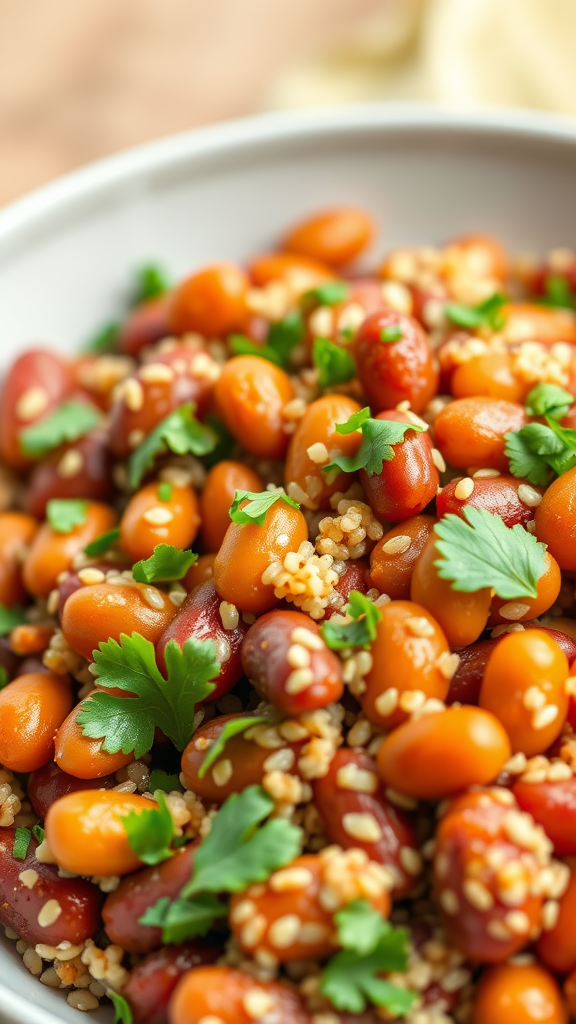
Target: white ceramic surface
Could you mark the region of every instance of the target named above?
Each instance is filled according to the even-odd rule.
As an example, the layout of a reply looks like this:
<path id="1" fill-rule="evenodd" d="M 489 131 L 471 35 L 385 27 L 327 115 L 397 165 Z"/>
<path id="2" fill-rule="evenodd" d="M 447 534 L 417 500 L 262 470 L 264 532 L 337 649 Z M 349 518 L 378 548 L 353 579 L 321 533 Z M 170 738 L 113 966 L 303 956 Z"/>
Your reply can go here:
<path id="1" fill-rule="evenodd" d="M 160 262 L 175 276 L 215 258 L 243 258 L 270 245 L 293 219 L 315 208 L 341 202 L 361 203 L 376 214 L 382 231 L 373 256 L 398 243 L 435 242 L 465 231 L 493 231 L 517 251 L 576 245 L 576 121 L 517 113 L 450 116 L 432 107 L 393 105 L 369 105 L 322 112 L 267 116 L 173 137 L 106 160 L 52 184 L 0 213 L 0 360 L 4 363 L 24 345 L 43 341 L 70 351 L 116 311 L 135 265 L 152 259 Z M 56 1024 L 81 1020 L 60 993 L 44 988 L 24 970 L 11 942 L 0 943 L 0 1024 Z M 89 1018 L 99 1024 L 112 1020 L 104 1009 Z"/>

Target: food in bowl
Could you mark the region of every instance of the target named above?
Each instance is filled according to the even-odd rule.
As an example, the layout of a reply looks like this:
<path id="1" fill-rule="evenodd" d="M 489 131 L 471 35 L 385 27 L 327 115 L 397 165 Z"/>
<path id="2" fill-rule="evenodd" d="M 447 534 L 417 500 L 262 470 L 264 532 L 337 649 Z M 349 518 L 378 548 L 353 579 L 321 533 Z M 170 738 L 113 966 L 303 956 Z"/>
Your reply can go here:
<path id="1" fill-rule="evenodd" d="M 111 999 L 121 1024 L 370 1024 L 379 1020 L 563 1023 L 576 1008 L 576 947 L 571 922 L 574 900 L 576 724 L 574 571 L 576 567 L 576 254 L 556 249 L 540 263 L 511 260 L 496 240 L 479 234 L 391 252 L 377 270 L 354 269 L 376 230 L 367 212 L 345 208 L 315 214 L 289 231 L 274 252 L 254 256 L 246 268 L 225 262 L 203 267 L 172 287 L 153 265 L 140 271 L 133 306 L 100 332 L 75 360 L 38 347 L 22 354 L 8 371 L 1 398 L 0 644 L 0 918 L 30 971 L 86 1012 Z"/>

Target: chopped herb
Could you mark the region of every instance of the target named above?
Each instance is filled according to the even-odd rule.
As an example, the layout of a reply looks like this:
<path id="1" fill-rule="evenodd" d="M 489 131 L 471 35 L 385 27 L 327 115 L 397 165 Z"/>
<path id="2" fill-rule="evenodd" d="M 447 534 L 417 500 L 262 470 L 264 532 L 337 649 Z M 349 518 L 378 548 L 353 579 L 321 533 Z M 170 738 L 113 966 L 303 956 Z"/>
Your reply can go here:
<path id="1" fill-rule="evenodd" d="M 213 451 L 217 442 L 217 437 L 211 428 L 199 422 L 193 415 L 195 406 L 189 402 L 171 413 L 158 424 L 131 455 L 129 461 L 129 484 L 132 490 L 137 488 L 146 472 L 152 468 L 156 457 L 168 450 L 180 455 L 191 453 L 197 456 L 205 455 Z"/>
<path id="2" fill-rule="evenodd" d="M 383 328 L 380 333 L 380 340 L 385 343 L 391 343 L 400 340 L 403 336 L 403 328 L 397 324 L 395 325 L 390 325 Z"/>
<path id="3" fill-rule="evenodd" d="M 88 354 L 99 354 L 113 351 L 116 347 L 119 335 L 119 324 L 115 322 L 109 322 L 101 327 L 92 337 L 87 340 L 81 348 L 81 352 Z"/>
<path id="4" fill-rule="evenodd" d="M 169 284 L 163 270 L 158 266 L 154 264 L 147 264 L 137 269 L 135 276 L 135 284 L 134 305 L 147 301 L 165 294 L 169 289 Z"/>
<path id="5" fill-rule="evenodd" d="M 321 634 L 328 647 L 335 650 L 357 647 L 368 648 L 376 638 L 376 627 L 381 618 L 381 614 L 378 608 L 363 594 L 354 590 L 349 593 L 349 601 L 344 610 L 353 620 L 344 624 L 330 620 L 322 624 L 320 628 Z"/>
<path id="6" fill-rule="evenodd" d="M 237 490 L 229 512 L 231 520 L 238 524 L 254 524 L 263 525 L 266 519 L 266 515 L 271 506 L 281 499 L 295 509 L 299 509 L 300 505 L 282 491 L 275 491 L 253 492 Z M 248 503 L 242 510 L 239 504 L 248 499 Z"/>
<path id="7" fill-rule="evenodd" d="M 356 373 L 356 364 L 351 354 L 344 348 L 325 338 L 316 338 L 313 343 L 312 360 L 319 373 L 319 383 L 322 388 L 328 388 L 338 384 L 344 383 L 354 377 Z"/>
<path id="8" fill-rule="evenodd" d="M 43 828 L 39 825 L 35 825 L 32 829 L 32 834 L 36 841 L 40 844 L 44 842 L 45 833 Z"/>
<path id="9" fill-rule="evenodd" d="M 179 943 L 195 937 L 207 935 L 217 918 L 228 917 L 228 908 L 217 897 L 210 893 L 202 893 L 189 900 L 178 898 L 172 901 L 169 897 L 160 898 L 156 904 L 146 910 L 139 923 L 150 926 L 162 928 L 162 941 L 166 944 Z"/>
<path id="10" fill-rule="evenodd" d="M 537 300 L 540 304 L 553 307 L 561 308 L 576 309 L 576 293 L 572 290 L 569 280 L 563 275 L 548 274 L 545 280 L 545 289 L 544 296 Z"/>
<path id="11" fill-rule="evenodd" d="M 18 827 L 15 831 L 13 846 L 13 858 L 20 860 L 25 860 L 27 855 L 32 836 L 30 829 Z"/>
<path id="12" fill-rule="evenodd" d="M 8 635 L 16 626 L 25 624 L 27 621 L 24 611 L 20 606 L 14 605 L 9 608 L 0 603 L 0 636 Z"/>
<path id="13" fill-rule="evenodd" d="M 120 527 L 116 527 L 98 537 L 84 548 L 84 552 L 91 557 L 97 557 L 105 553 L 116 544 L 120 537 Z"/>
<path id="14" fill-rule="evenodd" d="M 149 787 L 151 792 L 158 790 L 168 793 L 182 789 L 178 774 L 169 774 L 159 769 L 155 769 L 150 773 L 149 782 Z"/>
<path id="15" fill-rule="evenodd" d="M 546 425 L 539 423 L 531 423 L 514 432 L 510 432 L 505 435 L 506 444 L 505 453 L 509 459 L 510 472 L 515 476 L 524 478 L 536 486 L 546 486 L 550 481 L 552 471 L 560 476 L 576 465 L 576 430 L 563 428 L 552 418 L 546 417 Z"/>
<path id="16" fill-rule="evenodd" d="M 170 502 L 172 498 L 173 490 L 173 485 L 170 483 L 165 481 L 160 483 L 157 492 L 157 496 L 159 501 L 166 502 Z"/>
<path id="17" fill-rule="evenodd" d="M 126 999 L 119 993 L 109 988 L 106 993 L 113 1003 L 115 1013 L 114 1024 L 133 1024 L 133 1017 L 131 1009 Z"/>
<path id="18" fill-rule="evenodd" d="M 174 823 L 166 802 L 164 793 L 159 789 L 154 795 L 159 807 L 139 812 L 133 811 L 122 817 L 122 824 L 126 833 L 130 847 L 143 863 L 151 866 L 160 863 L 173 856 L 173 851 L 170 846 L 175 834 Z"/>
<path id="19" fill-rule="evenodd" d="M 352 341 L 355 336 L 356 330 L 351 326 L 347 326 L 340 329 L 339 332 L 340 335 L 343 340 L 348 343 L 348 342 Z"/>
<path id="20" fill-rule="evenodd" d="M 497 293 L 474 307 L 456 303 L 448 303 L 445 307 L 445 313 L 448 319 L 458 326 L 468 329 L 474 330 L 485 326 L 493 331 L 500 330 L 504 324 L 505 319 L 502 313 L 502 308 L 508 301 L 507 297 L 500 293 Z"/>
<path id="21" fill-rule="evenodd" d="M 20 446 L 25 455 L 32 457 L 40 457 L 67 442 L 73 442 L 83 437 L 100 423 L 102 416 L 101 412 L 94 407 L 79 401 L 71 400 L 64 402 L 51 413 L 20 432 L 19 439 Z"/>
<path id="22" fill-rule="evenodd" d="M 0 665 L 0 691 L 8 685 L 9 681 L 8 673 L 6 669 L 3 665 Z"/>
<path id="23" fill-rule="evenodd" d="M 518 524 L 509 529 L 500 517 L 484 509 L 468 506 L 463 509 L 465 520 L 454 514 L 446 514 L 434 527 L 437 537 L 436 548 L 441 557 L 434 562 L 440 578 L 452 581 L 452 590 L 470 593 L 486 588 L 493 588 L 496 594 L 505 601 L 537 597 L 537 582 L 545 571 L 545 546 Z"/>
<path id="24" fill-rule="evenodd" d="M 234 736 L 245 731 L 253 726 L 267 722 L 270 720 L 262 716 L 249 716 L 244 718 L 232 719 L 227 722 L 222 729 L 216 741 L 211 744 L 199 770 L 198 774 L 200 778 L 203 778 L 208 770 L 222 753 L 228 740 Z"/>
<path id="25" fill-rule="evenodd" d="M 345 282 L 336 280 L 327 282 L 303 293 L 301 297 L 301 302 L 304 307 L 317 306 L 334 306 L 346 301 L 349 295 L 349 287 Z"/>
<path id="26" fill-rule="evenodd" d="M 574 395 L 562 388 L 553 384 L 539 383 L 527 394 L 525 405 L 528 415 L 537 417 L 546 416 L 556 420 L 562 419 L 574 403 Z"/>
<path id="27" fill-rule="evenodd" d="M 46 508 L 46 517 L 50 525 L 54 531 L 63 534 L 72 532 L 76 527 L 82 525 L 86 522 L 87 516 L 88 505 L 87 501 L 78 499 L 52 499 L 48 501 Z"/>
<path id="28" fill-rule="evenodd" d="M 154 645 L 136 632 L 129 636 L 121 634 L 119 643 L 113 639 L 103 642 L 93 653 L 99 688 L 82 703 L 77 719 L 85 736 L 104 739 L 103 750 L 112 753 L 134 753 L 136 760 L 152 748 L 156 726 L 162 730 L 179 750 L 183 750 L 194 732 L 194 705 L 212 693 L 215 684 L 211 681 L 219 674 L 220 666 L 213 641 L 189 638 L 181 650 L 175 640 L 170 640 L 164 652 L 168 673 L 166 680 L 156 665 Z M 119 688 L 127 693 L 121 698 L 104 691 L 108 688 Z"/>
<path id="29" fill-rule="evenodd" d="M 361 445 L 356 455 L 351 457 L 340 455 L 328 464 L 322 467 L 322 472 L 327 472 L 337 467 L 349 474 L 363 468 L 370 475 L 382 473 L 383 462 L 392 460 L 395 454 L 393 445 L 403 442 L 406 431 L 411 430 L 421 432 L 423 428 L 411 423 L 404 423 L 392 420 L 370 419 L 370 410 L 366 408 L 350 417 L 346 423 L 336 425 L 336 432 L 343 434 L 348 434 L 360 429 L 363 436 Z"/>
<path id="30" fill-rule="evenodd" d="M 198 559 L 198 554 L 188 551 L 183 551 L 174 546 L 166 544 L 159 544 L 154 549 L 153 553 L 149 558 L 135 563 L 133 567 L 133 576 L 136 581 L 142 583 L 166 582 L 179 580 L 185 576 L 188 570 Z"/>
<path id="31" fill-rule="evenodd" d="M 267 345 L 261 345 L 242 335 L 236 334 L 232 334 L 228 340 L 231 351 L 235 355 L 245 355 L 256 356 L 272 363 L 282 368 L 282 361 L 280 356 L 274 349 Z"/>
<path id="32" fill-rule="evenodd" d="M 283 366 L 287 367 L 293 349 L 305 338 L 305 326 L 301 313 L 297 310 L 292 310 L 283 319 L 270 324 L 267 339 L 267 346 L 277 353 Z"/>

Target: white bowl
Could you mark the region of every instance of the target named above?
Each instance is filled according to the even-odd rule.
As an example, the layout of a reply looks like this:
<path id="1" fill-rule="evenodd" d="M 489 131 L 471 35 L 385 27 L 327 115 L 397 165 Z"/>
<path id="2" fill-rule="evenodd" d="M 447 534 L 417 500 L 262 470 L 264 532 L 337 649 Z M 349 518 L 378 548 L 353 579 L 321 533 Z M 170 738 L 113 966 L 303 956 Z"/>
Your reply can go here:
<path id="1" fill-rule="evenodd" d="M 437 242 L 467 231 L 493 232 L 516 250 L 542 250 L 576 244 L 576 122 L 513 111 L 487 115 L 451 115 L 420 105 L 368 105 L 308 113 L 265 116 L 180 135 L 107 159 L 42 189 L 0 213 L 0 353 L 4 364 L 29 343 L 45 342 L 70 352 L 100 324 L 115 315 L 134 266 L 152 259 L 164 265 L 175 277 L 205 262 L 220 258 L 241 259 L 271 246 L 290 222 L 310 210 L 343 202 L 361 203 L 377 216 L 381 230 L 378 253 L 398 243 Z M 5 1024 L 54 1024 L 81 1019 L 65 1002 L 65 994 L 43 987 L 26 972 L 10 941 L 0 946 L 0 1023 Z M 93 1022 L 110 1022 L 111 1014 L 105 1008 L 90 1016 Z"/>

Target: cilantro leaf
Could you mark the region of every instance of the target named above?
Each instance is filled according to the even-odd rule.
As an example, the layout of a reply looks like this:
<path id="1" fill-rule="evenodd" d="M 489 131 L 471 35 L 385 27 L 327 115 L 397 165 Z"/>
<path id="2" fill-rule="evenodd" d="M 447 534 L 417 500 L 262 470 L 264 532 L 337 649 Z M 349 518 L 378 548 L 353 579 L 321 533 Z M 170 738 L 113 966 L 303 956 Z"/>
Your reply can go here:
<path id="1" fill-rule="evenodd" d="M 164 502 L 170 502 L 172 498 L 173 490 L 173 486 L 170 482 L 166 481 L 162 481 L 158 486 L 157 495 L 158 500 Z"/>
<path id="2" fill-rule="evenodd" d="M 136 305 L 160 296 L 166 293 L 169 289 L 169 284 L 163 270 L 158 266 L 154 264 L 147 264 L 137 268 L 135 276 L 135 288 L 133 304 Z"/>
<path id="3" fill-rule="evenodd" d="M 15 627 L 26 623 L 27 621 L 24 611 L 20 606 L 12 605 L 10 608 L 0 603 L 0 637 L 9 634 Z"/>
<path id="4" fill-rule="evenodd" d="M 84 548 L 84 552 L 91 557 L 97 557 L 105 553 L 116 544 L 120 537 L 120 527 L 116 527 L 98 537 Z"/>
<path id="5" fill-rule="evenodd" d="M 516 476 L 524 477 L 534 484 L 544 486 L 549 483 L 551 469 L 560 476 L 576 464 L 576 431 L 562 427 L 553 419 L 546 417 L 546 425 L 538 423 L 531 423 L 514 432 L 510 432 L 505 435 L 505 453 L 509 459 L 511 473 Z"/>
<path id="6" fill-rule="evenodd" d="M 156 904 L 146 910 L 138 923 L 162 928 L 162 942 L 166 944 L 179 943 L 189 939 L 207 934 L 216 919 L 228 916 L 228 908 L 215 896 L 210 893 L 202 893 L 189 900 L 178 898 L 172 901 L 167 897 L 159 899 Z"/>
<path id="7" fill-rule="evenodd" d="M 108 752 L 135 753 L 136 760 L 152 748 L 156 726 L 161 728 L 179 750 L 183 750 L 193 733 L 194 705 L 212 692 L 215 684 L 210 681 L 219 674 L 220 666 L 213 641 L 189 638 L 181 650 L 175 640 L 169 641 L 164 653 L 168 674 L 166 680 L 157 668 L 154 645 L 136 632 L 129 636 L 121 634 L 119 643 L 113 639 L 103 642 L 94 653 L 99 688 L 82 703 L 77 719 L 85 736 L 104 739 L 103 749 Z M 128 696 L 120 697 L 101 691 L 107 688 L 121 688 Z"/>
<path id="8" fill-rule="evenodd" d="M 70 533 L 78 526 L 82 525 L 86 522 L 88 505 L 87 501 L 78 499 L 60 499 L 56 498 L 48 501 L 46 507 L 46 517 L 50 525 L 55 532 L 62 533 Z"/>
<path id="9" fill-rule="evenodd" d="M 242 718 L 232 719 L 226 722 L 215 742 L 211 744 L 199 770 L 198 774 L 200 778 L 203 778 L 208 770 L 224 750 L 226 742 L 234 736 L 253 726 L 267 722 L 268 718 L 261 716 L 249 716 Z"/>
<path id="10" fill-rule="evenodd" d="M 322 389 L 346 382 L 354 377 L 356 373 L 356 364 L 351 354 L 344 348 L 325 338 L 316 338 L 313 343 L 312 360 L 319 373 L 319 382 Z"/>
<path id="11" fill-rule="evenodd" d="M 31 831 L 27 828 L 17 827 L 15 831 L 12 854 L 14 858 L 20 860 L 25 860 L 32 837 Z"/>
<path id="12" fill-rule="evenodd" d="M 569 280 L 563 275 L 548 274 L 545 280 L 545 291 L 544 296 L 537 300 L 540 304 L 553 307 L 561 308 L 576 309 L 576 293 L 572 290 Z"/>
<path id="13" fill-rule="evenodd" d="M 95 332 L 81 347 L 81 352 L 87 354 L 96 354 L 109 352 L 115 350 L 119 336 L 119 324 L 115 322 L 108 322 Z"/>
<path id="14" fill-rule="evenodd" d="M 255 342 L 243 335 L 238 334 L 234 334 L 229 337 L 228 342 L 231 350 L 234 355 L 247 355 L 259 357 L 274 364 L 279 367 L 282 367 L 282 360 L 279 354 L 270 346 L 259 344 Z"/>
<path id="15" fill-rule="evenodd" d="M 322 467 L 322 472 L 329 472 L 336 467 L 348 473 L 352 473 L 364 468 L 368 475 L 378 474 L 382 472 L 383 462 L 392 460 L 395 454 L 393 445 L 403 442 L 406 431 L 411 430 L 420 432 L 424 429 L 418 425 L 391 420 L 370 418 L 370 410 L 366 408 L 352 415 L 346 423 L 336 425 L 336 432 L 343 434 L 349 434 L 360 428 L 363 436 L 361 445 L 355 456 L 337 456 L 333 461 Z"/>
<path id="16" fill-rule="evenodd" d="M 133 567 L 133 576 L 136 581 L 142 583 L 163 582 L 179 580 L 186 575 L 187 571 L 198 559 L 198 555 L 190 551 L 182 551 L 173 545 L 165 544 L 160 544 L 155 546 L 153 553 L 149 558 L 135 563 Z"/>
<path id="17" fill-rule="evenodd" d="M 38 421 L 22 430 L 19 436 L 19 443 L 23 453 L 31 457 L 40 457 L 52 450 L 67 442 L 73 442 L 84 436 L 98 425 L 102 418 L 101 412 L 94 407 L 83 402 L 71 400 L 62 403 L 52 412 Z"/>
<path id="18" fill-rule="evenodd" d="M 115 1013 L 114 1024 L 133 1024 L 133 1017 L 131 1009 L 126 999 L 121 994 L 109 988 L 106 993 L 113 1003 Z"/>
<path id="19" fill-rule="evenodd" d="M 32 834 L 39 844 L 44 842 L 45 833 L 43 828 L 39 825 L 35 825 L 32 829 Z"/>
<path id="20" fill-rule="evenodd" d="M 357 899 L 343 908 L 334 915 L 334 920 L 338 928 L 338 942 L 345 949 L 352 950 L 362 955 L 370 954 L 376 947 L 379 941 L 387 931 L 387 923 L 366 899 Z"/>
<path id="21" fill-rule="evenodd" d="M 349 287 L 345 282 L 334 280 L 325 283 L 303 293 L 301 297 L 301 302 L 305 307 L 314 305 L 321 306 L 335 306 L 347 300 L 349 293 Z"/>
<path id="22" fill-rule="evenodd" d="M 556 420 L 562 419 L 574 403 L 574 395 L 562 388 L 554 384 L 538 383 L 527 395 L 525 405 L 528 416 L 547 416 Z"/>
<path id="23" fill-rule="evenodd" d="M 173 851 L 170 846 L 175 834 L 174 824 L 163 792 L 159 789 L 154 795 L 159 807 L 139 812 L 133 811 L 122 817 L 122 824 L 126 833 L 130 847 L 143 863 L 150 865 L 156 865 L 173 856 Z"/>
<path id="24" fill-rule="evenodd" d="M 212 452 L 216 446 L 217 440 L 215 432 L 208 426 L 199 422 L 193 415 L 195 407 L 193 403 L 188 403 L 171 413 L 157 425 L 131 455 L 129 461 L 129 484 L 132 489 L 136 489 L 145 473 L 153 467 L 156 456 L 163 453 L 168 449 L 179 455 L 190 453 L 201 456 Z"/>
<path id="25" fill-rule="evenodd" d="M 298 510 L 300 505 L 282 491 L 275 491 L 253 492 L 237 490 L 229 512 L 231 520 L 240 525 L 254 523 L 260 525 L 264 524 L 268 510 L 277 500 L 281 500 Z M 242 510 L 239 504 L 248 499 L 248 503 Z"/>
<path id="26" fill-rule="evenodd" d="M 283 319 L 270 323 L 267 339 L 267 346 L 277 353 L 281 360 L 281 365 L 286 367 L 293 349 L 305 338 L 305 327 L 301 313 L 297 310 L 292 310 Z"/>
<path id="27" fill-rule="evenodd" d="M 487 327 L 494 331 L 500 330 L 505 321 L 501 309 L 508 301 L 507 297 L 500 293 L 496 293 L 476 306 L 469 306 L 457 303 L 447 303 L 445 307 L 445 314 L 450 321 L 458 326 L 473 330 L 482 327 Z"/>
<path id="28" fill-rule="evenodd" d="M 157 790 L 161 790 L 167 794 L 176 790 L 182 789 L 180 782 L 179 776 L 176 774 L 171 775 L 159 769 L 155 769 L 150 773 L 149 782 L 149 786 L 151 793 Z"/>
<path id="29" fill-rule="evenodd" d="M 323 638 L 328 647 L 334 650 L 356 647 L 367 648 L 376 638 L 376 627 L 381 618 L 381 612 L 371 601 L 358 591 L 351 591 L 349 595 L 349 601 L 344 610 L 351 617 L 352 621 L 345 623 L 335 622 L 331 619 L 321 625 L 320 630 Z"/>
<path id="30" fill-rule="evenodd" d="M 463 509 L 465 520 L 453 514 L 446 514 L 434 527 L 437 537 L 436 548 L 441 557 L 434 562 L 440 578 L 453 581 L 451 589 L 469 593 L 488 587 L 493 588 L 498 596 L 507 601 L 527 597 L 537 597 L 537 582 L 545 570 L 545 545 L 539 542 L 520 525 L 508 528 L 499 516 L 484 509 L 468 506 Z"/>
<path id="31" fill-rule="evenodd" d="M 403 335 L 402 327 L 398 324 L 392 324 L 381 329 L 380 336 L 380 340 L 385 343 L 390 343 L 395 342 L 401 339 Z"/>
<path id="32" fill-rule="evenodd" d="M 184 899 L 200 892 L 240 892 L 252 883 L 265 881 L 273 871 L 287 864 L 300 852 L 302 833 L 285 819 L 276 818 L 257 828 L 274 809 L 274 802 L 261 786 L 249 786 L 240 793 L 229 796 L 213 820 L 211 830 L 195 853 L 193 877 L 180 894 Z"/>

